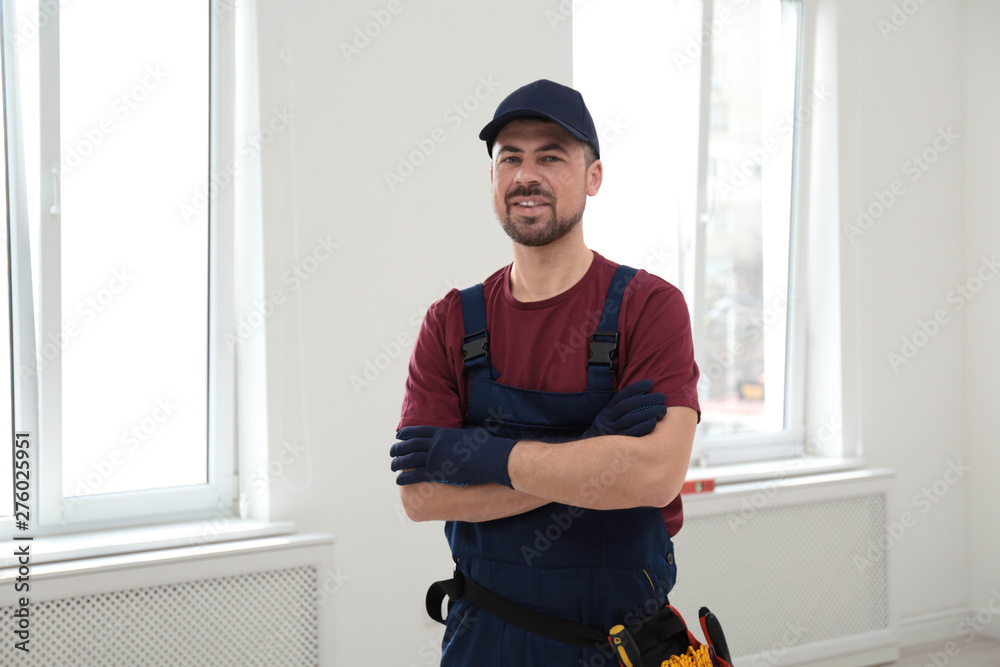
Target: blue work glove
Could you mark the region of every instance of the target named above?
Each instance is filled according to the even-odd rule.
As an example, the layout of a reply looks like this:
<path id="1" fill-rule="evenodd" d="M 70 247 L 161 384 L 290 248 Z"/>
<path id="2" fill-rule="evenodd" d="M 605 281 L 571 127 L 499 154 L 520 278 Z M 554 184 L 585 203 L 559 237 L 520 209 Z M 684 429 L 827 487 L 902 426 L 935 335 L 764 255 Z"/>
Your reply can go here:
<path id="1" fill-rule="evenodd" d="M 652 432 L 658 421 L 668 412 L 665 404 L 666 398 L 664 394 L 657 392 L 650 393 L 653 385 L 650 380 L 642 380 L 627 386 L 614 395 L 610 402 L 597 416 L 582 438 L 587 438 L 605 435 L 623 435 L 640 437 Z"/>
<path id="2" fill-rule="evenodd" d="M 484 427 L 471 427 L 462 429 L 440 428 L 428 426 L 408 426 L 396 433 L 399 440 L 390 449 L 390 455 L 394 457 L 391 469 L 400 473 L 397 477 L 397 485 L 405 485 L 422 482 L 437 482 L 463 486 L 492 483 L 499 483 L 512 488 L 507 467 L 510 452 L 517 440 L 493 436 Z"/>

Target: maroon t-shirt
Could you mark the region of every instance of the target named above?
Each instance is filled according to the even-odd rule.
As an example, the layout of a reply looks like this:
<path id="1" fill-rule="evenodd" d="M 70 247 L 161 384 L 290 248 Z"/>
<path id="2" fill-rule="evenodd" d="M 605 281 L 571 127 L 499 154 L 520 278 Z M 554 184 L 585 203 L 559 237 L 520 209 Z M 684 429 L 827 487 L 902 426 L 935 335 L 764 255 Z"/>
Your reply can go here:
<path id="1" fill-rule="evenodd" d="M 590 336 L 597 326 L 616 265 L 596 252 L 586 275 L 571 288 L 548 300 L 520 303 L 510 293 L 510 264 L 489 277 L 483 284 L 490 341 L 490 359 L 497 370 L 499 383 L 530 390 L 557 392 L 586 391 Z M 658 277 L 640 269 L 624 291 L 619 318 L 620 341 L 614 367 L 615 390 L 640 380 L 652 380 L 655 391 L 664 393 L 667 406 L 687 406 L 701 413 L 697 395 L 698 368 L 695 362 L 688 310 L 680 290 Z M 469 383 L 464 371 L 462 347 L 464 332 L 460 295 L 456 288 L 428 308 L 412 353 L 399 427 L 422 425 L 460 429 L 467 411 Z M 676 535 L 683 521 L 680 495 L 662 510 L 669 535 Z"/>

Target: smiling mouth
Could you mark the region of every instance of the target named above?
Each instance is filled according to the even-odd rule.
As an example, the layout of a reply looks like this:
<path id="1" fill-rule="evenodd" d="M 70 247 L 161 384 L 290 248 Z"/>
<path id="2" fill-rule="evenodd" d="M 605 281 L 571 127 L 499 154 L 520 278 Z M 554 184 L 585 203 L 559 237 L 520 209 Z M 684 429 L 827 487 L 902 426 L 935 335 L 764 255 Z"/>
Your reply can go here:
<path id="1" fill-rule="evenodd" d="M 539 200 L 529 199 L 525 200 L 512 202 L 511 205 L 519 210 L 526 211 L 533 211 L 541 209 L 549 205 L 547 202 Z"/>

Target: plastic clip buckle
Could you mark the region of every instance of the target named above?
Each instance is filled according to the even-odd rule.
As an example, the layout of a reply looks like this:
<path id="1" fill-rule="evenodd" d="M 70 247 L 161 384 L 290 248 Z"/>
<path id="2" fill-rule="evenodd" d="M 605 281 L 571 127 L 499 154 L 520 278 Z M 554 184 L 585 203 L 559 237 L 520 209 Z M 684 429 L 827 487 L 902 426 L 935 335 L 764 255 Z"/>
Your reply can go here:
<path id="1" fill-rule="evenodd" d="M 468 361 L 486 355 L 488 350 L 488 331 L 484 329 L 464 337 L 462 347 L 464 359 Z"/>
<path id="2" fill-rule="evenodd" d="M 617 349 L 619 337 L 618 331 L 595 331 L 592 335 L 590 343 L 590 350 L 591 354 L 586 366 L 596 365 L 612 367 L 612 358 Z M 612 341 L 600 340 L 596 339 L 599 336 L 604 336 L 611 337 Z"/>

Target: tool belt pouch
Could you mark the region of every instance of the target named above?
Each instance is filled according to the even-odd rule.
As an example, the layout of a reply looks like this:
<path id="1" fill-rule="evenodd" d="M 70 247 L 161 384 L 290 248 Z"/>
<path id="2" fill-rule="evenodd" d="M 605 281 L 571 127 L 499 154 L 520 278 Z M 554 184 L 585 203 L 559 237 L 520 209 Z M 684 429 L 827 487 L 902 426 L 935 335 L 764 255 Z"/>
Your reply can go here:
<path id="1" fill-rule="evenodd" d="M 695 667 L 731 667 L 731 659 L 727 645 L 717 620 L 707 608 L 702 607 L 699 614 L 706 641 L 703 645 L 691 632 L 684 620 L 674 607 L 667 605 L 656 613 L 640 622 L 635 622 L 627 628 L 618 624 L 610 630 L 608 640 L 621 667 L 672 667 L 681 665 Z"/>
<path id="2" fill-rule="evenodd" d="M 731 667 L 731 657 L 722 629 L 714 615 L 704 606 L 699 611 L 700 623 L 707 643 L 703 644 L 696 639 L 679 613 L 669 604 L 647 618 L 630 623 L 628 627 L 616 625 L 608 632 L 542 613 L 507 600 L 480 586 L 457 571 L 453 578 L 433 584 L 428 591 L 426 602 L 427 613 L 437 622 L 446 623 L 441 611 L 441 603 L 447 596 L 449 610 L 453 601 L 463 596 L 473 605 L 512 625 L 562 643 L 606 651 L 609 645 L 621 667 L 670 667 L 682 665 L 694 667 Z"/>

